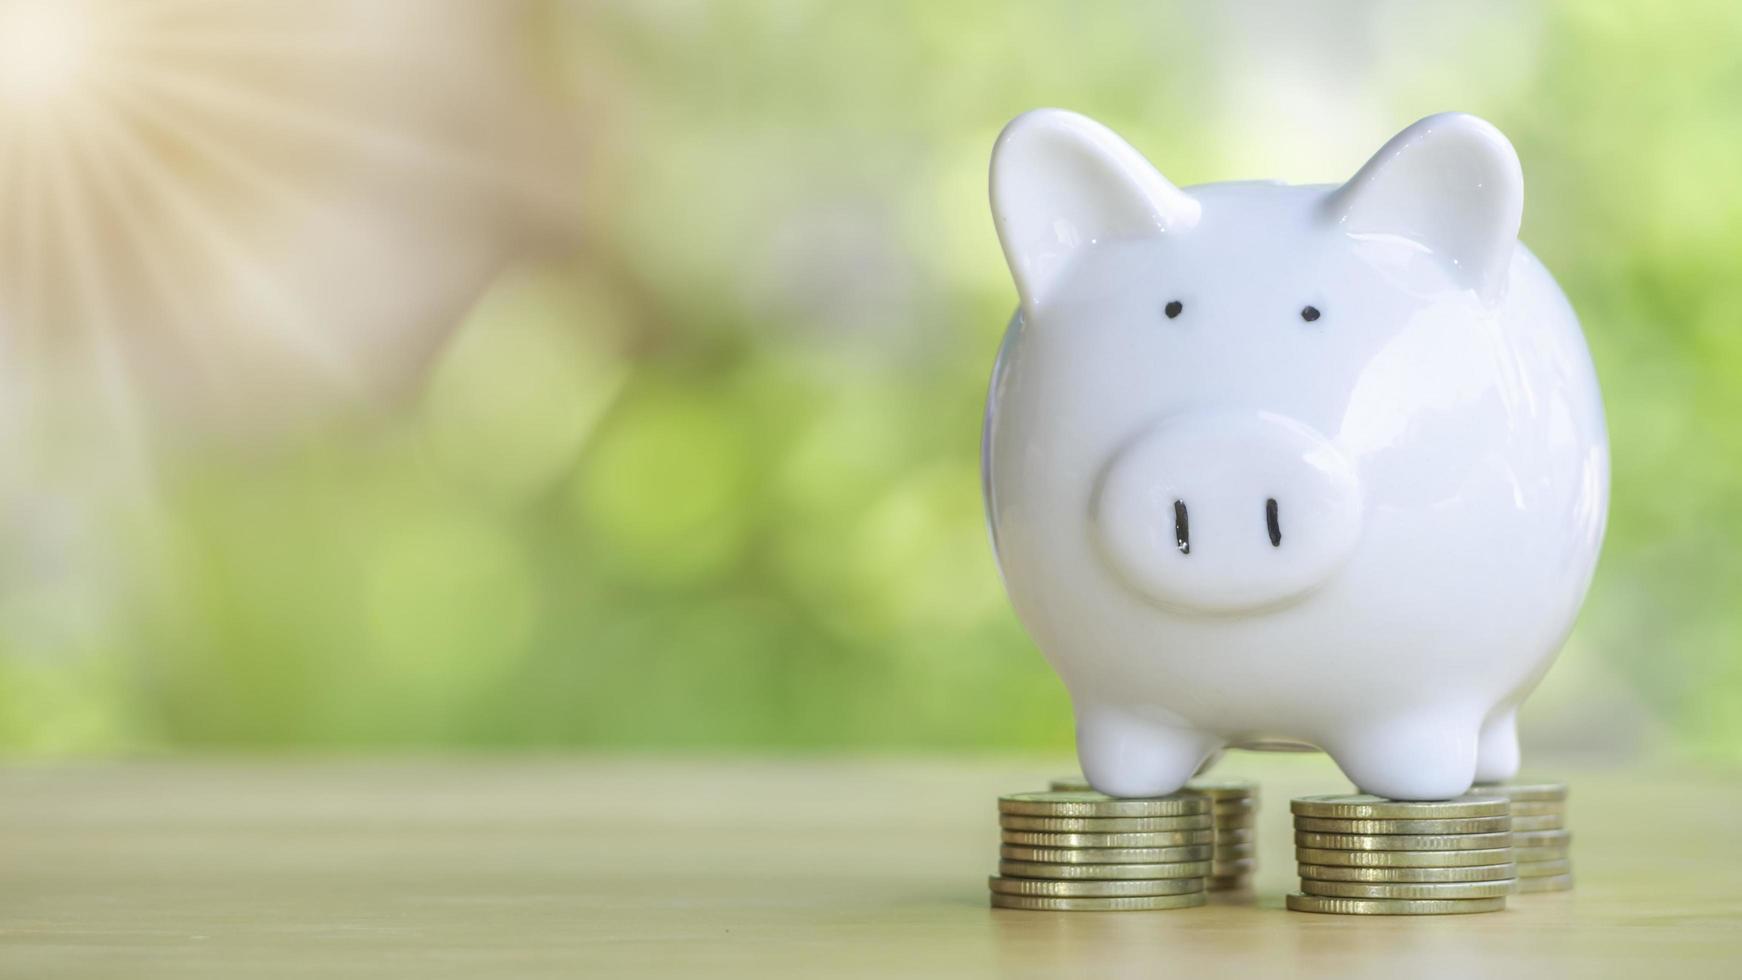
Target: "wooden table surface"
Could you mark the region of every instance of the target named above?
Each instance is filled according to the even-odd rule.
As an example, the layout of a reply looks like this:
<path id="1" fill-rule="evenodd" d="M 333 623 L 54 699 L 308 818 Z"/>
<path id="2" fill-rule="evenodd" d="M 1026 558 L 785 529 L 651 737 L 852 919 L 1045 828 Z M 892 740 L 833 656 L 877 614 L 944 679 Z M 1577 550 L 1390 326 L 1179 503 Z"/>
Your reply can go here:
<path id="1" fill-rule="evenodd" d="M 1186 911 L 1120 913 L 1038 913 L 987 909 L 984 879 L 996 861 L 995 795 L 1039 786 L 1071 765 L 1038 761 L 642 759 L 421 762 L 202 761 L 0 770 L 0 977 L 217 977 L 1020 976 L 1349 976 L 1485 978 L 1499 976 L 1742 977 L 1742 783 L 1731 773 L 1559 769 L 1540 772 L 1570 781 L 1575 893 L 1515 897 L 1506 913 L 1442 918 L 1358 918 L 1288 913 L 1280 901 L 1292 884 L 1287 798 L 1348 788 L 1323 757 L 1234 755 L 1217 772 L 1261 779 L 1258 895 Z"/>

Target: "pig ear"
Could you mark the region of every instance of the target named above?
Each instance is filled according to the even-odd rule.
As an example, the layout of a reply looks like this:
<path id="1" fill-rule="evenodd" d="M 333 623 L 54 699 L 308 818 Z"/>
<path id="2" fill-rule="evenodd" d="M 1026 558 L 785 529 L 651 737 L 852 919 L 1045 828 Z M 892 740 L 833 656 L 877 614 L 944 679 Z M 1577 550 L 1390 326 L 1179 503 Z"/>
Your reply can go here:
<path id="1" fill-rule="evenodd" d="M 1025 310 L 1031 311 L 1042 302 L 1056 276 L 1078 249 L 1106 239 L 1143 237 L 1186 229 L 1196 223 L 1201 209 L 1197 201 L 1171 184 L 1133 148 L 1107 128 L 1083 116 L 1058 109 L 1040 109 L 1019 116 L 1004 129 L 993 151 L 990 184 L 993 219 Z"/>
<path id="2" fill-rule="evenodd" d="M 1447 263 L 1457 281 L 1475 290 L 1485 303 L 1494 304 L 1503 294 L 1522 215 L 1524 179 L 1514 148 L 1496 128 L 1481 119 L 1462 113 L 1444 113 L 1422 119 L 1395 136 L 1349 180 L 1326 199 L 1329 216 L 1351 235 L 1395 235 L 1426 247 Z"/>

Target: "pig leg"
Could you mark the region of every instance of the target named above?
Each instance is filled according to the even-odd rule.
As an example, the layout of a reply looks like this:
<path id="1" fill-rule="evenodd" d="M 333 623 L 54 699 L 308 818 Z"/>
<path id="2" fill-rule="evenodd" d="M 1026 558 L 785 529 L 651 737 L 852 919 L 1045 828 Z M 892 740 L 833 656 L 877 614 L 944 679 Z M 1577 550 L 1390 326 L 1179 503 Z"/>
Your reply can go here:
<path id="1" fill-rule="evenodd" d="M 1516 707 L 1509 706 L 1498 710 L 1483 724 L 1478 745 L 1476 781 L 1480 783 L 1507 781 L 1517 774 L 1520 763 L 1520 753 L 1516 729 Z"/>
<path id="2" fill-rule="evenodd" d="M 1205 760 L 1221 748 L 1221 741 L 1195 730 L 1182 720 L 1157 720 L 1106 707 L 1087 707 L 1080 709 L 1077 730 L 1078 755 L 1082 770 L 1091 785 L 1110 796 L 1139 797 L 1169 794 L 1181 788 Z"/>
<path id="3" fill-rule="evenodd" d="M 1391 719 L 1380 725 L 1353 730 L 1344 737 L 1326 740 L 1325 748 L 1345 774 L 1363 792 L 1398 800 L 1446 800 L 1466 793 L 1473 783 L 1476 767 L 1479 722 L 1429 713 Z"/>

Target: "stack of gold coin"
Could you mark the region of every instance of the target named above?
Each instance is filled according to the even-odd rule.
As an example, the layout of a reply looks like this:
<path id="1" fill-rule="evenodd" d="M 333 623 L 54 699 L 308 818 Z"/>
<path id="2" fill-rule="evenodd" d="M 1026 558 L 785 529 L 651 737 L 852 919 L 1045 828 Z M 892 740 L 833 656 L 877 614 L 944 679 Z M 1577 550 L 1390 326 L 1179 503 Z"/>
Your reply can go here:
<path id="1" fill-rule="evenodd" d="M 1298 911 L 1379 915 L 1472 913 L 1503 910 L 1516 879 L 1509 802 L 1503 795 L 1470 795 L 1453 800 L 1430 802 L 1395 801 L 1370 795 L 1312 796 L 1291 800 L 1302 892 L 1286 896 L 1287 908 Z"/>
<path id="2" fill-rule="evenodd" d="M 1256 865 L 1255 833 L 1258 793 L 1256 784 L 1244 780 L 1198 778 L 1187 783 L 1187 791 L 1205 796 L 1210 800 L 1216 834 L 1211 873 L 1207 886 L 1210 891 L 1249 890 Z"/>
<path id="3" fill-rule="evenodd" d="M 1209 800 L 1183 791 L 1166 797 L 1118 799 L 1089 790 L 1007 794 L 999 800 L 1001 836 L 999 875 L 988 879 L 993 907 L 1058 911 L 1177 909 L 1204 905 L 1214 834 Z"/>
<path id="4" fill-rule="evenodd" d="M 1573 884 L 1570 860 L 1570 833 L 1566 824 L 1567 785 L 1559 782 L 1513 783 L 1479 784 L 1472 792 L 1503 796 L 1510 799 L 1513 837 L 1518 878 L 1516 891 L 1521 893 L 1570 890 Z"/>
<path id="5" fill-rule="evenodd" d="M 1258 795 L 1257 785 L 1247 780 L 1196 778 L 1187 783 L 1185 791 L 1206 797 L 1210 801 L 1215 835 L 1211 871 L 1206 883 L 1209 891 L 1249 890 L 1256 865 L 1255 829 Z M 1079 775 L 1051 780 L 1050 788 L 1055 791 L 1086 791 L 1091 788 L 1086 779 Z"/>

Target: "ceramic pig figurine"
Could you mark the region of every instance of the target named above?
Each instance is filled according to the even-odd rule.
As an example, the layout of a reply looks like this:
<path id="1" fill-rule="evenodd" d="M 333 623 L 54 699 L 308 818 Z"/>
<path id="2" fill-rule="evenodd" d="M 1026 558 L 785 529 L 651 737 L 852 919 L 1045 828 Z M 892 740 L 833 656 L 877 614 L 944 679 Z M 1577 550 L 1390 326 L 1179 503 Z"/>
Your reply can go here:
<path id="1" fill-rule="evenodd" d="M 1299 741 L 1325 749 L 1360 790 L 1401 800 L 1445 799 L 1517 771 L 1516 711 L 1561 647 L 1585 595 L 1603 537 L 1608 497 L 1607 439 L 1594 371 L 1573 310 L 1543 265 L 1517 241 L 1522 205 L 1521 164 L 1501 132 L 1468 114 L 1435 115 L 1406 128 L 1340 187 L 1238 182 L 1178 188 L 1110 130 L 1078 114 L 1046 109 L 1019 116 L 998 139 L 990 172 L 994 221 L 1021 300 L 993 372 L 982 461 L 993 544 L 1016 612 L 1072 693 L 1081 767 L 1093 786 L 1116 797 L 1171 793 L 1226 746 Z"/>

